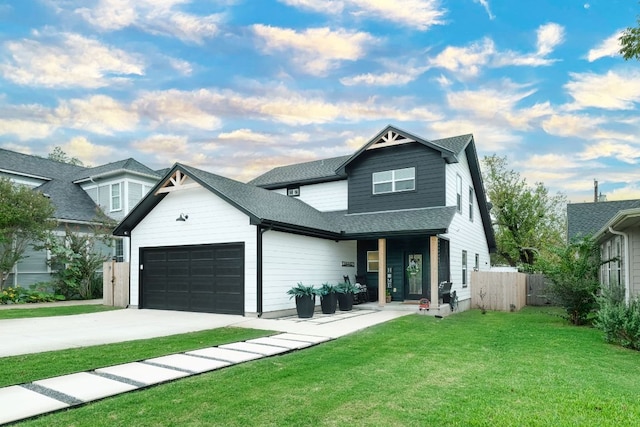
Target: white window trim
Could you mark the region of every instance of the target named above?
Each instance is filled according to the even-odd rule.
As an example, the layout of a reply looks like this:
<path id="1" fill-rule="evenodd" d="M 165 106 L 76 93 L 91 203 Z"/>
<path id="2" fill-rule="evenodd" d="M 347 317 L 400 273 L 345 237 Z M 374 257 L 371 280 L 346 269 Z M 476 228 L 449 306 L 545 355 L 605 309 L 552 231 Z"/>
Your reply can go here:
<path id="1" fill-rule="evenodd" d="M 468 257 L 467 252 L 466 250 L 462 250 L 462 257 L 461 261 L 462 267 L 462 287 L 465 288 L 468 286 L 468 271 L 467 267 Z"/>
<path id="2" fill-rule="evenodd" d="M 456 200 L 457 212 L 461 214 L 462 212 L 462 177 L 458 174 L 456 174 Z"/>
<path id="3" fill-rule="evenodd" d="M 406 168 L 391 170 L 376 172 L 372 173 L 372 192 L 374 195 L 410 191 L 415 191 L 416 187 L 416 177 L 415 166 L 410 168 Z M 413 170 L 413 178 L 396 178 L 396 172 L 404 171 L 407 170 Z M 411 180 L 413 183 L 413 187 L 408 189 L 396 189 L 396 184 L 400 182 L 406 182 Z M 384 184 L 387 183 L 391 183 L 393 188 L 389 191 L 376 191 L 376 184 Z M 376 175 L 383 174 L 383 173 L 391 172 L 391 180 L 376 180 Z"/>
<path id="4" fill-rule="evenodd" d="M 469 207 L 469 221 L 473 222 L 474 220 L 474 189 L 470 185 L 469 190 L 469 203 L 468 201 Z"/>
<path id="5" fill-rule="evenodd" d="M 122 205 L 123 200 L 122 189 L 122 184 L 123 183 L 119 182 L 118 183 L 114 183 L 110 184 L 109 188 L 110 190 L 110 211 L 113 212 L 120 211 L 123 209 Z M 118 190 L 118 196 L 119 206 L 118 208 L 114 208 L 114 187 L 117 186 Z"/>
<path id="6" fill-rule="evenodd" d="M 367 257 L 366 261 L 367 265 L 367 272 L 378 272 L 379 270 L 379 251 L 367 251 Z M 378 262 L 378 268 L 376 269 L 375 270 L 370 268 L 370 261 L 373 261 L 373 259 L 370 260 L 370 256 L 369 255 L 374 253 L 376 254 L 375 261 L 377 264 Z"/>

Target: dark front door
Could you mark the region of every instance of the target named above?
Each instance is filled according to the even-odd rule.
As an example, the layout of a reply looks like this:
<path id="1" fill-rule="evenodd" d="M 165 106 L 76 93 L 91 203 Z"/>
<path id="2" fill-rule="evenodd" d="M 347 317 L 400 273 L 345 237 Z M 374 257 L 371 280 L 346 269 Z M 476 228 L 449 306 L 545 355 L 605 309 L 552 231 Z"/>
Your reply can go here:
<path id="1" fill-rule="evenodd" d="M 406 299 L 411 299 L 416 300 L 422 298 L 425 294 L 425 288 L 424 284 L 425 264 L 423 261 L 423 254 L 419 253 L 411 253 L 407 255 L 405 271 L 406 276 L 405 283 L 405 291 Z"/>
<path id="2" fill-rule="evenodd" d="M 141 248 L 140 253 L 141 266 L 140 283 L 140 307 L 145 308 L 244 315 L 244 243 L 231 243 L 225 244 L 148 248 Z"/>

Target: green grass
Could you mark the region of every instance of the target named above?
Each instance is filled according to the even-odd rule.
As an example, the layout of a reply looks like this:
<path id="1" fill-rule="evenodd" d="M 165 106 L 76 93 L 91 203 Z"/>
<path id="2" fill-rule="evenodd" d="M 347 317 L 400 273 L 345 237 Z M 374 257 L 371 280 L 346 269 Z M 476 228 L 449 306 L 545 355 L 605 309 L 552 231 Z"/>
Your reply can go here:
<path id="1" fill-rule="evenodd" d="M 111 426 L 115 425 L 162 426 L 523 426 L 636 426 L 640 417 L 640 353 L 604 344 L 600 331 L 591 328 L 570 326 L 553 310 L 528 308 L 518 313 L 506 313 L 470 311 L 439 320 L 429 316 L 411 315 L 306 350 L 252 362 L 99 401 L 82 407 L 42 417 L 25 423 L 30 426 Z"/>
<path id="2" fill-rule="evenodd" d="M 90 304 L 86 305 L 64 306 L 52 307 L 28 308 L 0 309 L 0 320 L 5 319 L 29 318 L 38 317 L 45 317 L 71 315 L 89 313 L 91 313 L 121 309 L 118 307 Z"/>
<path id="3" fill-rule="evenodd" d="M 223 344 L 251 339 L 272 334 L 274 332 L 229 327 L 143 340 L 130 341 L 119 343 L 15 356 L 0 358 L 0 387 L 27 382 L 124 363 Z"/>

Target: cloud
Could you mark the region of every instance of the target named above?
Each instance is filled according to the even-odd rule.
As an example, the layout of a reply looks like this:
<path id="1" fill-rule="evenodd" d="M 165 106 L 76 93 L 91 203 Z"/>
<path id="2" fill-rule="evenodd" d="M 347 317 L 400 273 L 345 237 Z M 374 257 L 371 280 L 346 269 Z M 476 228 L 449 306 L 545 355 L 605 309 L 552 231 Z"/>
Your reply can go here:
<path id="1" fill-rule="evenodd" d="M 589 146 L 582 152 L 577 154 L 578 158 L 585 160 L 591 160 L 601 158 L 611 157 L 628 164 L 637 164 L 640 157 L 640 147 L 630 145 L 613 141 L 602 141 Z"/>
<path id="2" fill-rule="evenodd" d="M 490 9 L 490 6 L 488 0 L 472 0 L 475 2 L 473 3 L 478 3 L 483 6 L 490 20 L 496 19 L 495 18 Z"/>
<path id="3" fill-rule="evenodd" d="M 183 135 L 159 134 L 154 134 L 142 139 L 135 140 L 132 144 L 132 147 L 143 153 L 150 154 L 154 154 L 159 158 L 163 158 L 166 163 L 168 158 L 175 157 L 189 152 L 188 145 L 188 138 Z M 171 161 L 168 163 L 172 163 L 175 161 Z"/>
<path id="4" fill-rule="evenodd" d="M 138 115 L 128 107 L 110 97 L 103 95 L 95 95 L 85 99 L 73 99 L 66 101 L 61 101 L 59 105 L 55 110 L 55 115 L 60 121 L 63 126 L 77 129 L 81 129 L 95 133 L 111 135 L 115 132 L 130 131 L 135 129 L 138 123 Z"/>
<path id="5" fill-rule="evenodd" d="M 68 143 L 60 145 L 63 151 L 71 157 L 75 157 L 81 160 L 86 165 L 103 164 L 104 158 L 109 156 L 115 152 L 114 148 L 109 146 L 104 146 L 91 143 L 88 139 L 82 136 L 72 138 Z M 54 147 L 50 145 L 49 149 L 50 153 Z"/>
<path id="6" fill-rule="evenodd" d="M 632 70 L 619 72 L 611 70 L 605 74 L 585 73 L 570 73 L 571 81 L 563 86 L 564 88 L 575 101 L 565 106 L 566 110 L 577 110 L 591 107 L 609 110 L 630 110 L 635 108 L 635 103 L 640 102 L 640 71 Z"/>
<path id="7" fill-rule="evenodd" d="M 505 127 L 491 122 L 484 119 L 474 118 L 470 119 L 465 117 L 438 121 L 429 124 L 427 134 L 430 139 L 444 138 L 459 135 L 471 133 L 473 134 L 478 146 L 485 152 L 512 152 L 521 141 L 521 137 L 515 134 Z"/>
<path id="8" fill-rule="evenodd" d="M 141 118 L 146 118 L 155 126 L 166 126 L 172 128 L 188 127 L 207 130 L 220 128 L 221 122 L 219 118 L 204 108 L 204 104 L 210 101 L 210 92 L 204 89 L 190 92 L 181 91 L 172 89 L 173 90 L 148 92 L 142 94 L 132 105 L 133 110 L 137 112 Z"/>
<path id="9" fill-rule="evenodd" d="M 186 42 L 201 44 L 208 38 L 215 36 L 219 30 L 219 25 L 223 20 L 223 14 L 214 14 L 202 16 L 186 13 L 179 10 L 175 6 L 191 2 L 184 0 L 137 0 L 133 2 L 126 0 L 100 0 L 95 8 L 82 7 L 75 9 L 75 13 L 100 30 L 107 31 L 114 31 L 129 27 L 135 27 L 150 34 L 174 37 Z"/>
<path id="10" fill-rule="evenodd" d="M 248 129 L 238 129 L 231 132 L 220 133 L 217 138 L 224 141 L 247 142 L 255 142 L 264 143 L 275 142 L 273 136 L 266 134 L 253 132 L 252 130 Z"/>
<path id="11" fill-rule="evenodd" d="M 597 126 L 604 122 L 602 121 L 604 120 L 584 115 L 554 114 L 542 122 L 542 129 L 549 134 L 564 137 L 575 137 L 575 136 L 586 139 L 590 139 L 597 130 Z"/>
<path id="12" fill-rule="evenodd" d="M 385 0 L 279 0 L 283 3 L 293 7 L 311 10 L 317 12 L 334 15 L 343 15 L 347 13 L 357 17 L 363 17 L 392 22 L 397 25 L 411 28 L 421 31 L 425 31 L 435 25 L 441 25 L 445 23 L 443 19 L 446 14 L 446 10 L 440 7 L 440 0 L 396 0 L 392 2 Z"/>
<path id="13" fill-rule="evenodd" d="M 619 39 L 622 35 L 623 31 L 618 31 L 603 41 L 597 46 L 589 50 L 587 57 L 588 61 L 592 62 L 604 57 L 613 57 L 618 56 L 620 51 L 621 47 Z"/>
<path id="14" fill-rule="evenodd" d="M 313 75 L 324 75 L 330 70 L 339 66 L 342 61 L 354 61 L 364 57 L 367 45 L 376 42 L 376 39 L 367 33 L 350 31 L 342 29 L 333 31 L 328 28 L 312 28 L 299 32 L 293 29 L 281 28 L 257 24 L 252 27 L 254 32 L 263 42 L 262 50 L 268 54 L 275 52 L 284 52 L 302 70 Z"/>
<path id="15" fill-rule="evenodd" d="M 340 79 L 341 83 L 346 86 L 362 85 L 373 86 L 399 86 L 404 85 L 413 81 L 420 75 L 420 71 L 417 68 L 412 70 L 409 70 L 405 73 L 389 72 L 378 74 L 367 73 Z"/>
<path id="16" fill-rule="evenodd" d="M 564 29 L 561 25 L 554 23 L 549 23 L 540 26 L 537 31 L 537 55 L 542 57 L 551 53 L 555 47 L 564 41 Z"/>
<path id="17" fill-rule="evenodd" d="M 19 140 L 24 141 L 34 139 L 40 139 L 48 137 L 55 131 L 56 126 L 54 125 L 33 120 L 11 119 L 0 118 L 0 135 L 15 135 Z"/>
<path id="18" fill-rule="evenodd" d="M 0 65 L 0 71 L 6 79 L 21 85 L 52 87 L 74 87 L 97 88 L 128 80 L 133 76 L 144 75 L 144 65 L 141 60 L 123 50 L 103 45 L 99 41 L 87 38 L 79 34 L 67 33 L 54 34 L 49 37 L 34 31 L 34 39 L 26 39 L 6 42 L 3 47 L 10 59 Z"/>
<path id="19" fill-rule="evenodd" d="M 443 68 L 459 76 L 468 77 L 472 77 L 478 75 L 481 67 L 488 64 L 491 57 L 496 54 L 496 49 L 493 41 L 489 38 L 485 37 L 479 42 L 475 42 L 466 47 L 459 47 L 451 46 L 447 47 L 434 58 L 429 61 L 432 67 Z"/>

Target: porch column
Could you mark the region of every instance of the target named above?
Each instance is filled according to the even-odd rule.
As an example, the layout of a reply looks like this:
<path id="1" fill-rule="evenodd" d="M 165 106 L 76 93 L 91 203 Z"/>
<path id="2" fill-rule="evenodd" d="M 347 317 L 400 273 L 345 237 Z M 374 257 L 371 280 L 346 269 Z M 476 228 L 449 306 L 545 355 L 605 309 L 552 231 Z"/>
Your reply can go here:
<path id="1" fill-rule="evenodd" d="M 430 236 L 430 283 L 431 295 L 430 302 L 432 308 L 439 308 L 438 289 L 438 245 L 438 236 Z"/>
<path id="2" fill-rule="evenodd" d="M 378 296 L 379 306 L 383 307 L 386 303 L 386 239 L 382 238 L 378 240 Z"/>

